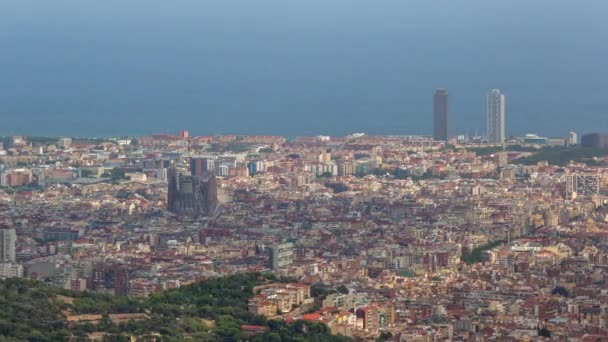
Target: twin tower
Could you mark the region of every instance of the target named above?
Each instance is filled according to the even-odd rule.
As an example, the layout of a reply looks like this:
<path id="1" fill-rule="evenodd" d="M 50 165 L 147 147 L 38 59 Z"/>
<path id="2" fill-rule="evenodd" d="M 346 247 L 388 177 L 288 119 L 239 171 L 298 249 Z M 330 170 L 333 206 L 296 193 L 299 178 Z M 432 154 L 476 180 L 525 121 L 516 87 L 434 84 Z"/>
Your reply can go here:
<path id="1" fill-rule="evenodd" d="M 503 144 L 505 141 L 505 96 L 497 89 L 492 89 L 487 95 L 487 139 L 489 144 Z M 434 119 L 433 138 L 437 141 L 447 141 L 449 137 L 448 134 L 448 93 L 446 89 L 436 89 L 434 96 Z"/>

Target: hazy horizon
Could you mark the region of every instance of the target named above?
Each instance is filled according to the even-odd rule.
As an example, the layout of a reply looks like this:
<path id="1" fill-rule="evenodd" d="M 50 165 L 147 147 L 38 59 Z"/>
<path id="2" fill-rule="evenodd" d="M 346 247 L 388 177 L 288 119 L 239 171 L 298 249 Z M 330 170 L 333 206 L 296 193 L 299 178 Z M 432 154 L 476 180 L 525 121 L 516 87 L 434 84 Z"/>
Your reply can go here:
<path id="1" fill-rule="evenodd" d="M 495 2 L 484 0 L 437 1 L 419 0 L 382 0 L 374 2 L 350 0 L 291 2 L 275 0 L 243 1 L 147 0 L 89 2 L 73 0 L 38 1 L 32 0 L 4 0 L 0 6 L 1 75 L 0 80 L 0 134 L 95 136 L 136 135 L 156 133 L 173 133 L 185 128 L 195 135 L 221 133 L 295 135 L 343 135 L 355 132 L 374 134 L 431 134 L 432 122 L 432 98 L 435 88 L 446 88 L 449 93 L 450 135 L 485 132 L 485 94 L 496 87 L 506 95 L 507 136 L 534 133 L 547 136 L 564 136 L 572 129 L 579 133 L 608 132 L 608 99 L 605 94 L 608 83 L 608 46 L 604 43 L 608 30 L 608 3 L 604 0 L 579 1 L 553 0 Z"/>

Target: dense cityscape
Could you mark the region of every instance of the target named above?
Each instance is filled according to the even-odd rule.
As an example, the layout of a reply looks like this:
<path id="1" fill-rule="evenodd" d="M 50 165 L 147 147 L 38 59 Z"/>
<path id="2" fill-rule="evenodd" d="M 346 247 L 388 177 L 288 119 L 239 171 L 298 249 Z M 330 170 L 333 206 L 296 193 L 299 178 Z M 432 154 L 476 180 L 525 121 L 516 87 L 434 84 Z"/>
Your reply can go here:
<path id="1" fill-rule="evenodd" d="M 562 138 L 545 138 L 534 134 L 507 138 L 505 131 L 505 97 L 497 89 L 487 93 L 488 136 L 448 136 L 448 92 L 439 88 L 434 97 L 434 136 L 370 136 L 359 132 L 345 137 L 318 136 L 289 139 L 279 136 L 221 135 L 191 137 L 186 129 L 178 135 L 163 134 L 128 138 L 51 138 L 16 136 L 5 137 L 0 153 L 0 278 L 29 278 L 39 287 L 61 289 L 61 328 L 87 329 L 79 338 L 94 340 L 170 340 L 171 333 L 150 327 L 145 338 L 128 329 L 129 322 L 150 322 L 155 311 L 130 306 L 93 308 L 98 298 L 125 298 L 130 305 L 152 302 L 181 289 L 244 277 L 253 277 L 241 294 L 247 315 L 198 312 L 209 334 L 202 338 L 185 332 L 183 338 L 197 340 L 269 340 L 276 329 L 270 322 L 323 324 L 329 336 L 342 336 L 358 340 L 422 341 L 607 341 L 608 332 L 608 234 L 608 156 L 604 134 L 587 134 L 579 141 L 574 131 Z M 10 336 L 5 326 L 11 317 L 1 318 L 0 331 Z M 230 323 L 237 327 L 229 333 L 223 330 Z"/>

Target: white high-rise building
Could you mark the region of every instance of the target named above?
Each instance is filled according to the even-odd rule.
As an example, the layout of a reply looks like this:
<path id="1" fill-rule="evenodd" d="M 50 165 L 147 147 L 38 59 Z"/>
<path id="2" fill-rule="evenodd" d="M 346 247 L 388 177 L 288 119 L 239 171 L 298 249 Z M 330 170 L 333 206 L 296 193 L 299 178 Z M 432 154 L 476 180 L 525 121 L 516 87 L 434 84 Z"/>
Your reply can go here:
<path id="1" fill-rule="evenodd" d="M 578 145 L 578 140 L 577 133 L 573 131 L 572 130 L 569 134 L 567 142 L 568 146 Z"/>
<path id="2" fill-rule="evenodd" d="M 16 240 L 16 233 L 15 229 L 0 229 L 0 263 L 11 263 L 15 262 L 16 258 L 15 248 Z"/>
<path id="3" fill-rule="evenodd" d="M 497 89 L 492 89 L 487 96 L 487 135 L 488 143 L 493 144 L 503 144 L 505 141 L 505 96 Z"/>

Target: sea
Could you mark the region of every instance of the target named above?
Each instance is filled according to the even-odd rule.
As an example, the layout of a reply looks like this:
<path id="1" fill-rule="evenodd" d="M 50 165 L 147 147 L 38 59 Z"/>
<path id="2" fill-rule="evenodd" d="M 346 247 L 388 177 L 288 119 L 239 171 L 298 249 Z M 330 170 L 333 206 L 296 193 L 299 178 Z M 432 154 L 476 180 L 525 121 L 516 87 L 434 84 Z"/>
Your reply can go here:
<path id="1" fill-rule="evenodd" d="M 343 135 L 350 133 L 424 135 L 432 132 L 432 94 L 437 87 L 449 89 L 449 131 L 451 135 L 485 135 L 485 95 L 494 87 L 505 93 L 507 136 L 534 133 L 552 137 L 566 136 L 570 132 L 608 132 L 608 0 L 171 0 L 0 0 L 0 135 L 75 136 L 117 136 L 162 133 L 176 134 L 185 128 L 192 135 L 226 134 Z"/>

